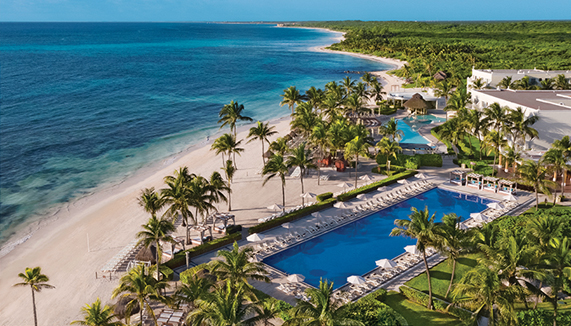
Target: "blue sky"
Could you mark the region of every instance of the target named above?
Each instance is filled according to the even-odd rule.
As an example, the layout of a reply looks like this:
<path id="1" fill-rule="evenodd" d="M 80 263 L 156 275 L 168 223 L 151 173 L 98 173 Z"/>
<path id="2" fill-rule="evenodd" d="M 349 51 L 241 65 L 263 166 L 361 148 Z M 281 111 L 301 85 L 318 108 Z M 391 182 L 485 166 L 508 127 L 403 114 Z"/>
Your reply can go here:
<path id="1" fill-rule="evenodd" d="M 445 20 L 552 20 L 571 19 L 571 0 L 481 0 L 477 1 L 455 0 L 410 0 L 406 1 L 362 0 L 291 0 L 287 1 L 269 0 L 1 0 L 0 11 L 0 21 L 251 21 L 340 20 L 395 20 L 418 21 Z"/>

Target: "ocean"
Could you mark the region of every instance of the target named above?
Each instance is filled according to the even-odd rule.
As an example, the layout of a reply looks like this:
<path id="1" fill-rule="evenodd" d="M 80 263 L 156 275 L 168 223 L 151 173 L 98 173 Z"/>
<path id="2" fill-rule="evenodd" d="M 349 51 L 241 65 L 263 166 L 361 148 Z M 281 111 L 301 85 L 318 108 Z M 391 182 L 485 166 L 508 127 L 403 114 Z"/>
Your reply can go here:
<path id="1" fill-rule="evenodd" d="M 305 91 L 312 86 L 323 88 L 326 83 L 346 76 L 359 77 L 344 71 L 368 71 L 389 69 L 387 65 L 346 55 L 318 52 L 311 49 L 333 43 L 340 34 L 317 29 L 283 28 L 259 24 L 155 23 L 0 23 L 0 247 L 13 234 L 30 223 L 52 214 L 63 204 L 89 194 L 98 188 L 120 182 L 142 168 L 163 161 L 218 132 L 218 112 L 222 106 L 233 100 L 245 105 L 245 114 L 256 120 L 268 120 L 289 114 L 287 106 L 279 107 L 282 91 L 291 85 Z"/>

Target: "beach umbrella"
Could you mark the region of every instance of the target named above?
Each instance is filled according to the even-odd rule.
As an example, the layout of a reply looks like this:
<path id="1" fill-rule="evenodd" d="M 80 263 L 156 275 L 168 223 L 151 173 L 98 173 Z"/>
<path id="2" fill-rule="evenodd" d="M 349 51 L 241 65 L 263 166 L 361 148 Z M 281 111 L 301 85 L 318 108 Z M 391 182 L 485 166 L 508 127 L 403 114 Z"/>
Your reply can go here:
<path id="1" fill-rule="evenodd" d="M 426 175 L 422 173 L 419 173 L 415 175 L 415 178 L 422 179 L 426 179 L 427 177 Z"/>
<path id="2" fill-rule="evenodd" d="M 288 222 L 284 223 L 283 222 L 282 227 L 288 229 L 291 227 L 291 224 Z"/>
<path id="3" fill-rule="evenodd" d="M 247 237 L 247 240 L 251 242 L 257 242 L 262 241 L 265 237 L 264 235 L 256 233 L 253 234 Z"/>
<path id="4" fill-rule="evenodd" d="M 416 245 L 409 245 L 404 247 L 405 251 L 414 255 L 419 255 L 422 253 L 417 249 Z"/>
<path id="5" fill-rule="evenodd" d="M 467 230 L 468 228 L 468 226 L 463 223 L 458 223 L 458 229 L 463 230 Z"/>
<path id="6" fill-rule="evenodd" d="M 392 268 L 397 266 L 397 263 L 389 259 L 380 259 L 382 260 L 378 260 L 375 262 L 377 266 L 387 269 Z"/>
<path id="7" fill-rule="evenodd" d="M 325 217 L 321 214 L 322 213 L 316 212 L 315 212 L 310 215 L 316 218 L 321 218 Z"/>
<path id="8" fill-rule="evenodd" d="M 350 183 L 344 182 L 341 183 L 336 186 L 343 188 L 348 188 L 354 186 Z"/>
<path id="9" fill-rule="evenodd" d="M 471 213 L 470 216 L 473 219 L 477 221 L 487 221 L 488 219 L 488 217 L 481 213 Z"/>
<path id="10" fill-rule="evenodd" d="M 316 198 L 317 195 L 313 193 L 307 192 L 300 195 L 300 197 L 302 197 L 306 199 Z"/>
<path id="11" fill-rule="evenodd" d="M 366 181 L 372 181 L 374 178 L 366 174 L 366 175 L 361 176 L 359 179 Z"/>
<path id="12" fill-rule="evenodd" d="M 497 202 L 493 202 L 488 204 L 487 203 L 487 207 L 491 208 L 492 209 L 497 209 L 499 210 L 504 208 L 505 207 L 501 204 Z"/>
<path id="13" fill-rule="evenodd" d="M 284 208 L 283 207 L 282 205 L 274 204 L 272 205 L 267 207 L 267 209 L 276 211 Z"/>
<path id="14" fill-rule="evenodd" d="M 507 201 L 516 202 L 517 200 L 517 199 L 513 194 L 509 194 L 503 198 Z"/>
<path id="15" fill-rule="evenodd" d="M 334 204 L 335 209 L 336 208 L 339 208 L 346 209 L 350 207 L 349 205 L 344 202 L 338 202 Z"/>
<path id="16" fill-rule="evenodd" d="M 303 275 L 299 274 L 292 274 L 287 277 L 287 280 L 290 282 L 296 283 L 303 282 L 305 278 Z"/>
<path id="17" fill-rule="evenodd" d="M 279 284 L 285 283 L 289 283 L 289 281 L 287 277 L 280 277 L 282 278 L 278 278 L 271 281 L 275 283 L 281 283 Z"/>
<path id="18" fill-rule="evenodd" d="M 380 193 L 385 192 L 387 188 L 386 186 L 384 186 L 377 188 L 377 189 L 376 191 Z"/>
<path id="19" fill-rule="evenodd" d="M 354 275 L 347 278 L 347 282 L 357 285 L 361 284 L 365 284 L 366 282 L 366 281 L 362 276 Z"/>
<path id="20" fill-rule="evenodd" d="M 360 194 L 356 196 L 358 199 L 362 200 L 366 200 L 372 197 L 369 196 L 371 195 L 365 194 Z"/>
<path id="21" fill-rule="evenodd" d="M 399 184 L 405 185 L 410 183 L 409 181 L 405 179 L 402 179 L 397 181 Z"/>

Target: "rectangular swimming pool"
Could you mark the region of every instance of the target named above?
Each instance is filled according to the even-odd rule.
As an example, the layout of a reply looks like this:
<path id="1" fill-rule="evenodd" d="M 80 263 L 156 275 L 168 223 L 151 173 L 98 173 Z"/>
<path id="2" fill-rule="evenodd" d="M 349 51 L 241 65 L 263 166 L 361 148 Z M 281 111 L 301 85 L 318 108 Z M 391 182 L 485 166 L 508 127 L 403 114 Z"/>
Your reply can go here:
<path id="1" fill-rule="evenodd" d="M 362 275 L 376 267 L 375 261 L 384 258 L 391 259 L 403 253 L 405 245 L 416 244 L 416 240 L 402 237 L 388 237 L 394 226 L 394 219 L 406 219 L 410 213 L 412 206 L 422 210 L 426 205 L 431 213 L 436 213 L 436 218 L 439 222 L 444 214 L 455 213 L 467 220 L 470 213 L 483 211 L 492 200 L 436 188 L 348 224 L 344 226 L 263 259 L 265 263 L 289 274 L 303 274 L 308 284 L 318 287 L 321 278 L 334 282 L 334 288 L 338 288 L 345 284 L 347 276 L 356 275 Z"/>

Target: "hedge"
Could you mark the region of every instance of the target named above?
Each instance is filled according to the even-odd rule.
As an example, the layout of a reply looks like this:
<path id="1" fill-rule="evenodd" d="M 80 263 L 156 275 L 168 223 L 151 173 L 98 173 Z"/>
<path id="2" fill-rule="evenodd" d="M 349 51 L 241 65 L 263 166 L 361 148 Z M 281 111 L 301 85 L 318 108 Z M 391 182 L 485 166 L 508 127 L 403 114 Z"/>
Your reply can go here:
<path id="1" fill-rule="evenodd" d="M 172 281 L 174 274 L 173 270 L 167 266 L 165 265 L 161 265 L 160 270 L 163 275 L 164 275 L 164 279 L 169 280 L 167 281 Z"/>
<path id="2" fill-rule="evenodd" d="M 186 257 L 185 252 L 189 252 L 190 254 L 189 258 L 195 257 L 203 254 L 217 249 L 225 246 L 234 242 L 242 239 L 242 233 L 234 233 L 203 244 L 178 253 L 169 261 L 165 265 L 172 269 L 182 266 L 186 264 Z"/>
<path id="3" fill-rule="evenodd" d="M 229 225 L 231 226 L 227 226 L 225 233 L 227 235 L 235 233 L 243 231 L 242 230 L 242 226 L 240 225 Z"/>
<path id="4" fill-rule="evenodd" d="M 417 154 L 414 156 L 419 157 L 420 161 L 420 166 L 443 167 L 442 166 L 443 162 L 442 157 L 440 154 Z"/>
<path id="5" fill-rule="evenodd" d="M 390 174 L 388 175 L 395 175 L 393 174 L 401 173 L 407 170 L 406 168 L 401 166 L 395 165 L 391 165 L 390 170 Z M 372 171 L 372 173 L 387 175 L 386 167 L 387 166 L 383 164 L 373 168 Z"/>
<path id="6" fill-rule="evenodd" d="M 208 263 L 203 263 L 191 268 L 184 271 L 180 273 L 180 279 L 183 284 L 187 284 L 190 283 L 190 280 L 193 275 L 202 270 L 207 269 L 208 269 Z"/>
<path id="7" fill-rule="evenodd" d="M 334 198 L 330 198 L 318 203 L 301 209 L 285 215 L 281 217 L 270 220 L 249 228 L 249 234 L 259 233 L 270 229 L 279 226 L 284 223 L 293 221 L 317 211 L 331 207 L 337 200 Z"/>
<path id="8" fill-rule="evenodd" d="M 385 289 L 379 289 L 353 303 L 349 303 L 346 311 L 352 319 L 360 321 L 365 326 L 390 325 L 408 325 L 405 319 L 382 301 L 385 299 L 387 292 Z"/>
<path id="9" fill-rule="evenodd" d="M 321 194 L 316 197 L 317 201 L 320 202 L 321 202 L 328 199 L 333 197 L 333 193 L 329 192 L 328 192 Z"/>
<path id="10" fill-rule="evenodd" d="M 530 310 L 522 311 L 518 312 L 517 316 L 518 320 L 518 325 L 523 326 L 549 326 L 553 325 L 553 311 L 538 309 L 534 310 Z M 571 325 L 571 311 L 558 311 L 557 318 L 557 325 Z"/>
<path id="11" fill-rule="evenodd" d="M 423 166 L 442 167 L 442 156 L 439 154 L 415 154 L 414 156 L 402 154 L 397 154 L 397 158 L 392 157 L 388 158 L 392 165 L 405 166 L 406 161 L 411 161 L 415 163 L 420 167 Z M 381 154 L 376 155 L 376 161 L 378 165 L 386 165 L 386 156 Z"/>
<path id="12" fill-rule="evenodd" d="M 472 316 L 472 312 L 467 310 L 456 307 L 440 299 L 433 297 L 433 305 L 434 309 L 439 311 L 444 312 L 457 317 L 464 321 L 469 320 Z M 411 288 L 403 285 L 399 287 L 399 291 L 410 300 L 417 303 L 422 305 L 427 306 L 428 302 L 428 294 Z"/>
<path id="13" fill-rule="evenodd" d="M 337 200 L 342 201 L 346 201 L 354 198 L 358 195 L 362 193 L 367 193 L 373 191 L 379 187 L 389 185 L 397 182 L 397 180 L 409 178 L 417 173 L 416 171 L 404 171 L 406 172 L 399 173 L 384 179 L 365 186 L 359 188 L 337 196 Z"/>

